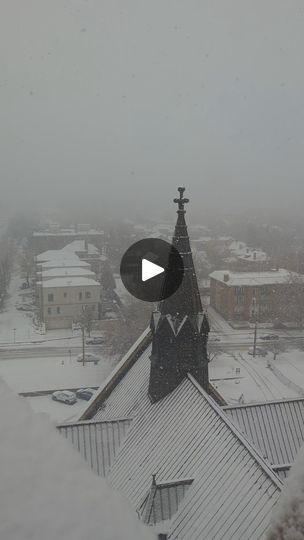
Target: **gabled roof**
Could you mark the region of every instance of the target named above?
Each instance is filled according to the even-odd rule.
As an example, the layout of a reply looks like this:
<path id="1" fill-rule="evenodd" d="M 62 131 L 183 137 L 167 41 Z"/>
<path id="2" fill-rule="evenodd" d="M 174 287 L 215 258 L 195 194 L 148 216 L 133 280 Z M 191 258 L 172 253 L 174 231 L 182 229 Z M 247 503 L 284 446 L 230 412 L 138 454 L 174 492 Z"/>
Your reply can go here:
<path id="1" fill-rule="evenodd" d="M 193 484 L 187 492 L 180 508 L 173 517 L 170 528 L 169 538 L 204 538 L 243 539 L 262 538 L 268 526 L 271 511 L 279 496 L 281 483 L 254 450 L 230 423 L 213 401 L 197 384 L 190 375 L 176 390 L 154 405 L 146 400 L 138 410 L 126 439 L 112 466 L 108 479 L 111 484 L 125 495 L 136 509 L 140 507 L 144 496 L 150 488 L 152 474 L 156 474 L 157 483 L 161 483 L 169 479 L 183 477 L 194 478 Z"/>
<path id="2" fill-rule="evenodd" d="M 304 398 L 291 399 L 235 406 L 223 407 L 226 414 L 261 454 L 274 468 L 279 470 L 282 477 L 282 465 L 285 472 L 294 461 L 300 447 L 304 442 Z"/>
<path id="3" fill-rule="evenodd" d="M 143 522 L 148 525 L 155 525 L 162 522 L 171 520 L 174 515 L 177 511 L 188 489 L 193 484 L 193 479 L 178 479 L 160 483 L 156 483 L 154 479 L 153 480 L 152 485 L 148 494 L 144 501 L 139 513 Z"/>
<path id="4" fill-rule="evenodd" d="M 160 401 L 153 403 L 149 400 L 147 393 L 149 381 L 149 344 L 138 354 L 141 341 L 116 369 L 113 378 L 109 378 L 88 410 L 93 420 L 99 422 L 116 418 L 133 417 L 132 423 L 110 469 L 108 481 L 128 498 L 134 508 L 140 513 L 151 489 L 152 474 L 156 474 L 156 484 L 161 485 L 168 481 L 173 482 L 181 478 L 193 478 L 193 483 L 187 490 L 171 520 L 166 526 L 170 538 L 191 538 L 238 539 L 247 540 L 263 538 L 268 526 L 272 510 L 279 496 L 282 484 L 276 475 L 208 394 L 204 392 L 192 376 L 188 375 L 176 389 Z"/>
<path id="5" fill-rule="evenodd" d="M 111 466 L 115 458 L 117 452 L 131 424 L 131 419 L 126 418 L 113 421 L 99 422 L 91 421 L 84 421 L 59 425 L 57 427 L 61 434 L 65 436 L 80 453 L 97 475 L 105 477 L 108 473 Z"/>

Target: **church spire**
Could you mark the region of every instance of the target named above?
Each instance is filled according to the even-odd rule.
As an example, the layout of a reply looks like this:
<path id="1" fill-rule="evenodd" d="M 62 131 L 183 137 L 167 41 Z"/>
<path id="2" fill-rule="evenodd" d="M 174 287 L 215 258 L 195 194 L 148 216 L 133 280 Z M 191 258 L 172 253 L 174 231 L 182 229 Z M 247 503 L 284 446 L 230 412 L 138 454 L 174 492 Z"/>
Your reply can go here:
<path id="1" fill-rule="evenodd" d="M 184 197 L 185 188 L 178 187 L 179 197 L 173 200 L 178 206 L 177 212 L 178 216 L 172 241 L 172 245 L 176 248 L 182 259 L 184 270 L 182 283 L 177 291 L 170 297 L 160 302 L 157 310 L 151 316 L 152 346 L 149 394 L 153 401 L 159 400 L 176 388 L 187 373 L 191 372 L 202 386 L 208 391 L 209 386 L 208 369 L 208 360 L 206 347 L 209 329 L 209 325 L 206 315 L 203 311 L 197 281 L 185 218 L 185 205 L 190 201 Z M 172 259 L 169 265 L 174 263 L 174 251 L 172 251 Z"/>
<path id="2" fill-rule="evenodd" d="M 191 317 L 195 317 L 202 312 L 202 307 L 192 255 L 185 217 L 186 212 L 185 208 L 185 204 L 189 203 L 189 199 L 183 197 L 185 187 L 178 187 L 180 197 L 173 200 L 178 206 L 177 212 L 178 216 L 172 241 L 172 245 L 177 249 L 183 261 L 184 275 L 182 283 L 177 292 L 167 299 L 162 302 L 160 306 L 160 310 L 162 314 L 178 314 L 181 316 L 187 315 Z"/>

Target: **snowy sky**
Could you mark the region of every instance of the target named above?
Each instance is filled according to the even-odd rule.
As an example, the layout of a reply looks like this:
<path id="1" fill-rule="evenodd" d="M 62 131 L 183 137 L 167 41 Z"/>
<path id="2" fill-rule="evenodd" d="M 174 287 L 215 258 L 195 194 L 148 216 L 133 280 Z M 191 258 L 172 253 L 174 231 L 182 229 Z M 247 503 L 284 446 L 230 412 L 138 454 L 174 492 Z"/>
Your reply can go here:
<path id="1" fill-rule="evenodd" d="M 51 204 L 72 206 L 91 205 L 105 211 L 124 210 L 126 217 L 134 206 L 153 217 L 153 199 L 160 210 L 167 207 L 177 184 L 186 183 L 195 210 L 248 207 L 279 207 L 299 209 L 303 195 L 304 74 L 304 8 L 302 0 L 188 0 L 114 0 L 2 0 L 0 27 L 0 114 L 1 124 L 0 141 L 1 155 L 0 176 L 2 205 L 24 205 Z"/>

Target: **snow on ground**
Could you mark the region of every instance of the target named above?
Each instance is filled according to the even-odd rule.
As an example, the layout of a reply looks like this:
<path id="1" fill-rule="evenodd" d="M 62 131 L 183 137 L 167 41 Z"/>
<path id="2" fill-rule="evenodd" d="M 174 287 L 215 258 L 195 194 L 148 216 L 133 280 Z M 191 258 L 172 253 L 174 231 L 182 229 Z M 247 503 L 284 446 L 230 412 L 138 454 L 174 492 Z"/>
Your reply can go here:
<path id="1" fill-rule="evenodd" d="M 267 357 L 272 358 L 269 353 L 265 358 L 257 356 L 254 358 L 247 353 L 241 353 L 236 351 L 232 353 L 220 354 L 209 363 L 209 370 L 211 382 L 229 404 L 246 403 L 266 401 L 298 397 L 302 397 L 301 393 L 291 386 L 283 382 L 267 365 Z"/>
<path id="2" fill-rule="evenodd" d="M 124 286 L 120 277 L 117 273 L 114 276 L 116 285 L 116 289 L 115 290 L 117 294 L 123 303 L 123 304 L 127 305 L 134 302 L 134 299 L 132 295 L 128 292 Z"/>
<path id="3" fill-rule="evenodd" d="M 291 350 L 286 352 L 285 352 L 278 355 L 275 361 L 272 362 L 274 366 L 278 371 L 278 375 L 280 373 L 291 381 L 291 383 L 301 387 L 304 389 L 304 351 L 298 350 Z"/>
<path id="4" fill-rule="evenodd" d="M 15 273 L 12 276 L 7 297 L 5 300 L 4 307 L 0 314 L 0 342 L 29 341 L 37 338 L 37 333 L 34 331 L 32 323 L 32 312 L 24 311 L 20 311 L 16 309 L 16 304 L 22 304 L 22 296 L 23 296 L 29 293 L 29 291 L 21 291 L 20 286 L 23 280 Z"/>
<path id="5" fill-rule="evenodd" d="M 1 380 L 0 385 L 0 409 L 6 412 L 0 415 L 0 435 L 1 439 L 0 452 L 1 479 L 0 486 L 0 538 L 7 540 L 90 540 L 138 540 L 151 540 L 156 537 L 141 524 L 127 502 L 118 493 L 111 490 L 106 481 L 94 474 L 83 461 L 80 455 L 71 448 L 69 444 L 56 430 L 45 415 L 35 415 L 23 398 L 14 395 Z"/>
<path id="6" fill-rule="evenodd" d="M 76 357 L 72 357 L 70 362 L 69 357 L 63 356 L 45 356 L 47 357 L 19 358 L 12 358 L 5 360 L 0 360 L 0 375 L 16 393 L 37 391 L 99 386 L 114 368 L 115 361 L 111 359 L 101 358 L 101 360 L 96 366 L 92 363 L 86 363 L 84 367 L 81 362 L 77 362 Z"/>
<path id="7" fill-rule="evenodd" d="M 296 460 L 289 474 L 280 498 L 278 503 L 275 508 L 272 519 L 269 532 L 267 536 L 267 540 L 304 540 L 304 447 L 302 447 L 299 452 Z"/>

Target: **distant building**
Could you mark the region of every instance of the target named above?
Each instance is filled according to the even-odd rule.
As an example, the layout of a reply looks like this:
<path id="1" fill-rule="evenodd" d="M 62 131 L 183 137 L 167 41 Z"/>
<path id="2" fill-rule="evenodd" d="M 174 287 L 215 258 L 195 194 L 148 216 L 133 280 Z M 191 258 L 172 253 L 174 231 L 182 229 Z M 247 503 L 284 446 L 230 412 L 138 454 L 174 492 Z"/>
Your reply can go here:
<path id="1" fill-rule="evenodd" d="M 73 323 L 79 318 L 84 306 L 90 306 L 94 318 L 98 319 L 100 315 L 101 287 L 100 282 L 96 280 L 100 275 L 104 257 L 95 246 L 84 240 L 76 240 L 59 249 L 45 251 L 36 256 L 36 291 L 40 312 L 41 320 L 45 323 L 46 329 L 65 328 L 71 328 Z"/>
<path id="2" fill-rule="evenodd" d="M 98 319 L 100 307 L 101 286 L 98 282 L 91 278 L 85 277 L 58 277 L 37 283 L 37 290 L 41 316 L 47 330 L 72 327 L 73 322 L 77 322 L 81 314 L 84 307 L 88 306 L 96 316 L 95 318 Z"/>
<path id="3" fill-rule="evenodd" d="M 35 231 L 32 236 L 31 244 L 34 254 L 37 254 L 47 250 L 60 250 L 68 244 L 75 240 L 85 240 L 93 245 L 101 251 L 103 249 L 105 242 L 105 237 L 104 232 L 91 228 L 91 226 L 87 224 L 80 224 L 70 228 L 62 228 L 57 224 L 52 224 L 48 229 L 41 231 Z"/>
<path id="4" fill-rule="evenodd" d="M 271 262 L 270 263 L 270 258 L 265 252 L 258 248 L 249 247 L 243 242 L 233 240 L 229 246 L 230 256 L 225 259 L 229 264 L 233 263 L 236 268 L 240 270 L 255 270 L 253 271 L 269 270 Z"/>
<path id="5" fill-rule="evenodd" d="M 283 296 L 290 288 L 295 286 L 291 279 L 301 280 L 304 279 L 302 275 L 290 272 L 285 269 L 278 269 L 278 270 L 255 272 L 249 272 L 215 271 L 210 274 L 210 305 L 228 320 L 249 320 L 258 316 L 260 320 L 273 320 L 276 316 L 276 312 L 278 295 Z"/>

